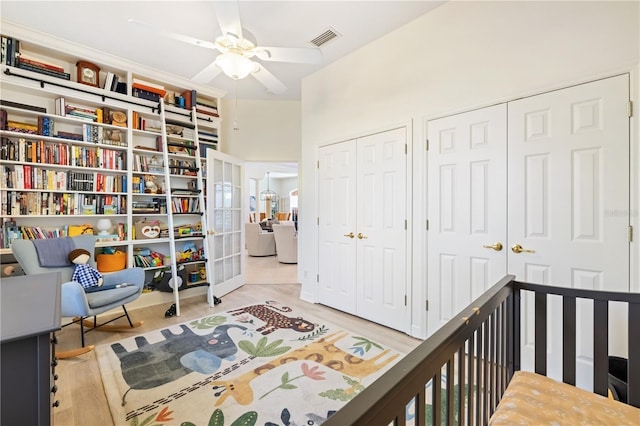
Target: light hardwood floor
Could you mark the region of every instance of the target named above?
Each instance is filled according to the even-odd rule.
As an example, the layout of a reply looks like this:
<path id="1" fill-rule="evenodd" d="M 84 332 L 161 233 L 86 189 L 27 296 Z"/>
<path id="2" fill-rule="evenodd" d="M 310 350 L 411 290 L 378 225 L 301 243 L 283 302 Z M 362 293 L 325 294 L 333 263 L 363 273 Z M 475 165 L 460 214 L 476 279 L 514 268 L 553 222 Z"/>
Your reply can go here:
<path id="1" fill-rule="evenodd" d="M 126 332 L 114 332 L 92 331 L 87 334 L 87 344 L 101 345 L 113 342 L 129 336 L 140 334 L 169 325 L 181 323 L 239 306 L 273 300 L 291 307 L 296 310 L 308 313 L 310 317 L 323 318 L 330 322 L 342 325 L 346 328 L 367 336 L 375 337 L 378 342 L 404 353 L 408 353 L 418 345 L 421 341 L 410 336 L 321 305 L 304 302 L 299 298 L 300 286 L 297 282 L 296 265 L 284 265 L 278 263 L 275 257 L 263 258 L 248 257 L 246 275 L 248 284 L 222 298 L 223 302 L 212 309 L 207 305 L 205 296 L 186 298 L 181 301 L 181 316 L 167 318 L 163 315 L 169 305 L 158 305 L 130 311 L 133 320 L 144 320 L 142 327 Z M 54 424 L 58 426 L 105 426 L 114 424 L 108 407 L 94 351 L 74 358 L 60 360 L 56 372 L 59 377 L 57 382 L 58 390 L 55 399 L 60 400 L 60 406 L 54 409 Z M 74 324 L 57 333 L 60 350 L 71 349 L 79 345 L 79 330 Z"/>

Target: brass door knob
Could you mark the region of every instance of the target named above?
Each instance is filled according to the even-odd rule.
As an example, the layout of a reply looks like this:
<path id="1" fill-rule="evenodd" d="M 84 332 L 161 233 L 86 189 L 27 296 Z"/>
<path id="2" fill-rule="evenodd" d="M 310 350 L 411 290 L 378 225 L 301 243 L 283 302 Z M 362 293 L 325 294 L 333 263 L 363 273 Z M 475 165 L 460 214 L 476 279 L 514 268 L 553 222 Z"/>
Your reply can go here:
<path id="1" fill-rule="evenodd" d="M 357 233 L 359 234 L 357 235 L 358 239 L 367 239 L 368 237 L 361 233 Z"/>
<path id="2" fill-rule="evenodd" d="M 353 239 L 355 236 L 353 232 L 348 233 L 350 234 L 344 234 L 344 236 L 349 238 Z"/>
<path id="3" fill-rule="evenodd" d="M 524 249 L 520 244 L 516 244 L 512 246 L 511 249 L 514 253 L 535 253 L 535 251 L 530 249 Z"/>
<path id="4" fill-rule="evenodd" d="M 488 248 L 492 249 L 496 251 L 501 251 L 503 248 L 503 246 L 501 242 L 496 242 L 495 244 L 489 245 L 483 245 L 483 248 Z"/>

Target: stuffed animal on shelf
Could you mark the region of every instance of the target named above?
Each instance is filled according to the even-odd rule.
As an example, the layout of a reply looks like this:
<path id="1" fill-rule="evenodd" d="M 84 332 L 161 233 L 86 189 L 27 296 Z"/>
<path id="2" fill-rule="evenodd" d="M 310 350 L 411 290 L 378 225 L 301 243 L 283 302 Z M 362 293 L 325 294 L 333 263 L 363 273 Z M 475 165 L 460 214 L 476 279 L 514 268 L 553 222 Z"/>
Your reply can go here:
<path id="1" fill-rule="evenodd" d="M 90 259 L 90 253 L 84 249 L 73 249 L 68 256 L 69 261 L 76 265 L 72 278 L 73 281 L 77 281 L 85 289 L 96 286 L 101 286 L 103 283 L 103 278 L 102 274 L 88 263 Z"/>

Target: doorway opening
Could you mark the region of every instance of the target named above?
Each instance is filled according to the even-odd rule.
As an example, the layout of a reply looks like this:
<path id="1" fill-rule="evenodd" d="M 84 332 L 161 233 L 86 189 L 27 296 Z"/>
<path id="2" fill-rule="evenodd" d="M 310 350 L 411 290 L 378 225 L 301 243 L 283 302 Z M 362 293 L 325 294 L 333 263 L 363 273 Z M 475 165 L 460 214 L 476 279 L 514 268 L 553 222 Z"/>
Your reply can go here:
<path id="1" fill-rule="evenodd" d="M 284 217 L 292 222 L 295 214 L 294 224 L 297 224 L 298 208 L 298 163 L 284 162 L 256 162 L 246 161 L 245 166 L 245 184 L 248 190 L 245 191 L 249 198 L 244 216 L 246 222 L 259 223 L 269 218 L 274 219 Z M 251 284 L 251 277 L 256 277 L 260 283 L 264 283 L 265 278 L 260 276 L 265 273 L 273 276 L 276 281 L 284 279 L 295 283 L 299 282 L 298 278 L 297 264 L 289 264 L 279 263 L 276 256 L 268 256 L 264 258 L 251 258 L 247 257 L 247 284 Z M 268 200 L 262 195 L 268 191 L 272 194 Z M 295 273 L 291 274 L 293 268 L 295 268 Z"/>

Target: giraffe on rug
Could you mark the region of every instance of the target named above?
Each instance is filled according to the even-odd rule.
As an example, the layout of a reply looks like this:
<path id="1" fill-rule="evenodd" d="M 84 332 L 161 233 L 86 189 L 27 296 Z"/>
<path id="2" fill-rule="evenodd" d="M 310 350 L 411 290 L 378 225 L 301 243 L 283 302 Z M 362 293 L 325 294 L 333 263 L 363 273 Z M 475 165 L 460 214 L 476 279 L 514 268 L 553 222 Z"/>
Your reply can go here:
<path id="1" fill-rule="evenodd" d="M 379 354 L 369 359 L 363 359 L 344 351 L 333 343 L 348 335 L 346 332 L 336 332 L 307 345 L 286 353 L 271 361 L 255 368 L 231 380 L 211 382 L 213 389 L 218 391 L 214 394 L 219 398 L 215 405 L 219 406 L 231 395 L 240 405 L 247 405 L 253 402 L 254 398 L 253 391 L 250 385 L 252 380 L 284 364 L 295 361 L 305 361 L 317 363 L 348 376 L 358 378 L 360 381 L 371 374 L 376 372 L 397 358 L 398 354 L 393 355 L 378 363 L 376 362 L 386 356 L 390 350 L 386 349 Z"/>

